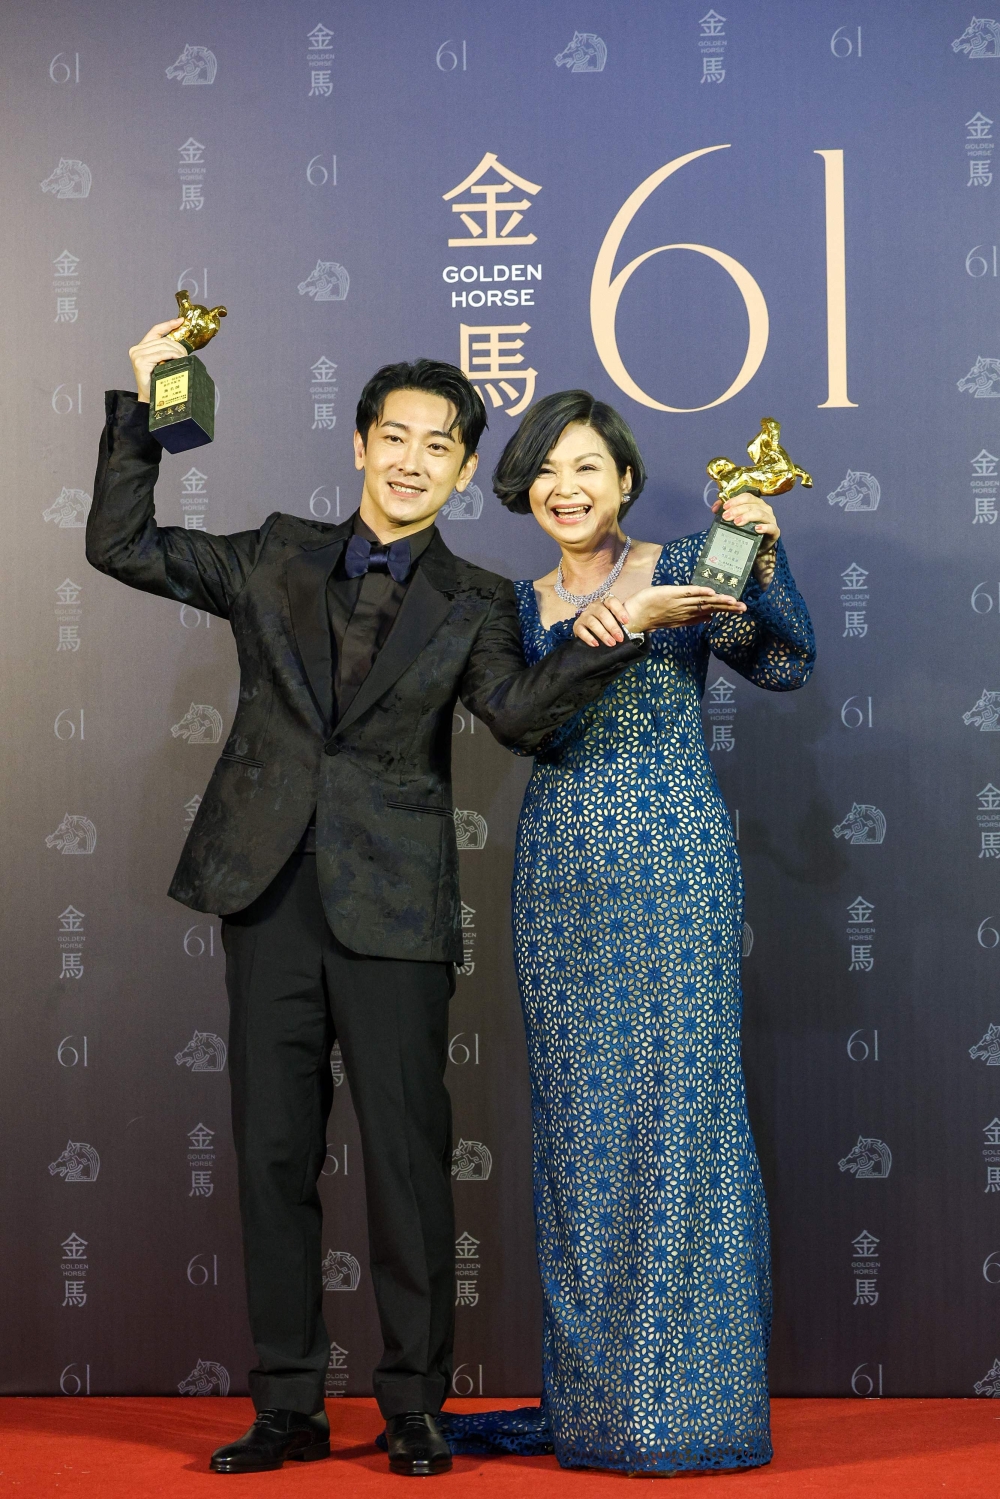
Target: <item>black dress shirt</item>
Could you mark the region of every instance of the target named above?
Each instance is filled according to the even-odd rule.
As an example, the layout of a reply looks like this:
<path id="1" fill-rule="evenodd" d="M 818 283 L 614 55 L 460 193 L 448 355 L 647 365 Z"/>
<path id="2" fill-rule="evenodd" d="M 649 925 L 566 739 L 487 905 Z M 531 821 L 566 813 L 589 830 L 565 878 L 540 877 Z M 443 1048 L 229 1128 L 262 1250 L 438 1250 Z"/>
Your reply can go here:
<path id="1" fill-rule="evenodd" d="M 399 583 L 388 571 L 372 570 L 358 579 L 347 577 L 344 553 L 331 574 L 327 586 L 327 602 L 332 641 L 331 655 L 334 665 L 333 699 L 336 720 L 345 713 L 368 674 L 392 627 L 421 555 L 434 536 L 434 522 L 408 537 L 412 565 L 405 580 Z M 363 537 L 376 547 L 383 544 L 356 512 L 353 524 L 353 534 Z"/>

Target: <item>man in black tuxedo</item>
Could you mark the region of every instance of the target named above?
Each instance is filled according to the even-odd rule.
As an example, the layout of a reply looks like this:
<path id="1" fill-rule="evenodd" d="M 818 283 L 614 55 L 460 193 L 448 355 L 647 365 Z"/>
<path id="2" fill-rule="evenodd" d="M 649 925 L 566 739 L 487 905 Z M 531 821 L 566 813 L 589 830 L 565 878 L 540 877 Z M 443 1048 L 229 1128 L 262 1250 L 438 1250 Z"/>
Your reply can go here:
<path id="1" fill-rule="evenodd" d="M 364 475 L 360 509 L 337 526 L 275 512 L 257 529 L 222 537 L 155 523 L 153 493 L 162 449 L 148 431 L 149 375 L 156 363 L 185 353 L 165 336 L 174 321 L 158 324 L 130 351 L 139 395 L 111 391 L 87 533 L 89 562 L 123 582 L 230 620 L 242 668 L 238 709 L 169 891 L 186 906 L 222 916 L 231 1018 L 229 1062 L 251 1329 L 260 1362 L 248 1378 L 258 1418 L 245 1436 L 212 1455 L 216 1472 L 258 1471 L 330 1454 L 323 1398 L 329 1343 L 322 1316 L 320 1172 L 332 1094 L 329 1051 L 338 1038 L 363 1141 L 372 1277 L 385 1345 L 374 1379 L 394 1471 L 417 1475 L 444 1471 L 452 1461 L 435 1419 L 451 1384 L 454 1230 L 450 1175 L 451 1117 L 445 1082 L 448 1004 L 462 953 L 457 851 L 451 800 L 451 724 L 458 698 L 506 745 L 530 752 L 646 649 L 640 637 L 595 650 L 574 639 L 529 669 L 523 661 L 513 585 L 449 552 L 433 521 L 453 490 L 468 486 L 486 411 L 461 370 L 431 361 L 385 366 L 366 385 L 357 409 L 356 466 Z"/>

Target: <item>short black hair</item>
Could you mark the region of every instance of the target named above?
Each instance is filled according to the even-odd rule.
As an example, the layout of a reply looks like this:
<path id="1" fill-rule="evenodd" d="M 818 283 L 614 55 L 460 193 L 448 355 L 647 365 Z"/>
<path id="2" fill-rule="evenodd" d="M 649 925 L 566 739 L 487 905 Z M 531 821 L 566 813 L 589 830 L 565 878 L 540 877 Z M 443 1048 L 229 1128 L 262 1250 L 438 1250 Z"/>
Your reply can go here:
<path id="1" fill-rule="evenodd" d="M 466 458 L 475 453 L 487 422 L 486 410 L 482 400 L 462 370 L 452 364 L 428 359 L 419 359 L 413 362 L 399 362 L 382 366 L 368 381 L 362 391 L 356 410 L 356 426 L 364 444 L 371 426 L 381 418 L 387 396 L 396 389 L 415 389 L 441 396 L 453 405 L 457 412 L 453 428 L 463 442 Z"/>
<path id="2" fill-rule="evenodd" d="M 624 515 L 641 493 L 646 481 L 646 470 L 633 433 L 623 417 L 611 406 L 594 398 L 588 391 L 578 389 L 556 392 L 539 400 L 529 409 L 517 430 L 505 447 L 493 475 L 493 489 L 506 508 L 517 513 L 530 513 L 529 491 L 543 463 L 568 424 L 581 423 L 590 426 L 601 436 L 613 458 L 620 479 L 631 469 L 630 499 L 623 505 L 620 513 Z"/>

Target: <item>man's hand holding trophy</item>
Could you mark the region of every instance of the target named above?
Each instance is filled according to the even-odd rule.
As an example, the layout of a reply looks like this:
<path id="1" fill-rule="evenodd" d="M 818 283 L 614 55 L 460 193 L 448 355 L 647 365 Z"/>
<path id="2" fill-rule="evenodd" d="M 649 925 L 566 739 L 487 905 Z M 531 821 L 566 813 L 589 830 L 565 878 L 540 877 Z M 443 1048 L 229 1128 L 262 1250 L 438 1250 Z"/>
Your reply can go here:
<path id="1" fill-rule="evenodd" d="M 149 402 L 149 430 L 170 452 L 181 452 L 210 442 L 214 439 L 215 384 L 201 360 L 193 352 L 205 346 L 218 331 L 227 310 L 224 306 L 209 308 L 191 302 L 187 291 L 175 294 L 180 316 L 154 325 L 140 342 L 129 350 L 136 381 L 139 402 Z"/>

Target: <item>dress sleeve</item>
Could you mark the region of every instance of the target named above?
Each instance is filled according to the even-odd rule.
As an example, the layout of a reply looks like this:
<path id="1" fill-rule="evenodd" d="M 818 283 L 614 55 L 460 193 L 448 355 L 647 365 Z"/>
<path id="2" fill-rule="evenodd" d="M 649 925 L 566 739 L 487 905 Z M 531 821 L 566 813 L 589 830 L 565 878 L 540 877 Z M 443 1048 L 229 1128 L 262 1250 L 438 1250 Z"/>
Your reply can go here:
<path id="1" fill-rule="evenodd" d="M 747 609 L 745 614 L 728 618 L 721 616 L 704 626 L 706 642 L 713 654 L 755 685 L 774 691 L 790 691 L 805 685 L 812 672 L 816 654 L 814 633 L 807 607 L 793 580 L 783 544 L 779 538 L 773 579 L 765 591 L 752 575 L 743 593 Z"/>

